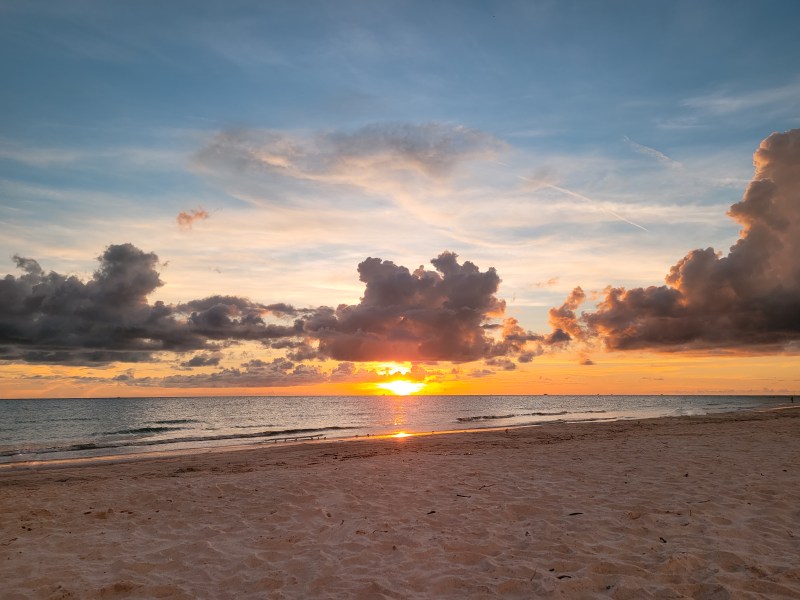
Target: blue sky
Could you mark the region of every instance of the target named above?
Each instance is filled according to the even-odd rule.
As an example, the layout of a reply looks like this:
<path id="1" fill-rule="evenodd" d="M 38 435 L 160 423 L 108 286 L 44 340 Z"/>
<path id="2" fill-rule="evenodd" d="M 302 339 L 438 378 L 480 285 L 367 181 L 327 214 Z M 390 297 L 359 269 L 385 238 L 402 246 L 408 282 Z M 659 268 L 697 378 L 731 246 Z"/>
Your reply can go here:
<path id="1" fill-rule="evenodd" d="M 795 2 L 201 2 L 0 2 L 0 189 L 1 255 L 13 274 L 12 254 L 35 258 L 47 269 L 89 277 L 106 245 L 128 242 L 161 258 L 163 286 L 153 296 L 171 303 L 221 292 L 304 306 L 357 302 L 363 290 L 355 266 L 369 255 L 414 268 L 447 250 L 500 274 L 507 313 L 537 332 L 546 328 L 548 308 L 559 305 L 574 286 L 600 291 L 607 285 L 659 285 L 672 265 L 691 249 L 712 246 L 725 253 L 740 229 L 724 212 L 740 198 L 753 173 L 752 154 L 769 133 L 800 127 L 800 5 Z M 175 221 L 179 213 L 203 208 L 209 216 L 181 229 Z"/>

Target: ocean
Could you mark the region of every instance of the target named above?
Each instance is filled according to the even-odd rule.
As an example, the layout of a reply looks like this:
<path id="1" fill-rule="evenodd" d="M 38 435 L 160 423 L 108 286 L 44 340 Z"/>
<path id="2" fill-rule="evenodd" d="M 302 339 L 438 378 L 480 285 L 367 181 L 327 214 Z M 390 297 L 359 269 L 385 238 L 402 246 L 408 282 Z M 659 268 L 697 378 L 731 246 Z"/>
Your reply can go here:
<path id="1" fill-rule="evenodd" d="M 0 464 L 131 454 L 167 450 L 199 449 L 220 446 L 266 444 L 302 438 L 342 438 L 403 433 L 439 432 L 481 428 L 526 426 L 555 421 L 602 421 L 663 416 L 692 415 L 773 407 L 786 404 L 790 398 L 779 396 L 612 395 L 608 396 L 419 396 L 272 397 L 187 397 L 0 400 Z"/>

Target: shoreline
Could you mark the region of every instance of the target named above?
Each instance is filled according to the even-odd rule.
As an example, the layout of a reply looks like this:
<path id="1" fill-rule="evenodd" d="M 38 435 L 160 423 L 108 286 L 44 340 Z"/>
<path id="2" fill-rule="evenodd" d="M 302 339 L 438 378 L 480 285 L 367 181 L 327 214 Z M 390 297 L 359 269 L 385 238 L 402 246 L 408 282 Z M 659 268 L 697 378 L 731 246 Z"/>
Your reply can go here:
<path id="1" fill-rule="evenodd" d="M 594 425 L 608 423 L 646 421 L 664 419 L 697 417 L 800 408 L 800 405 L 786 404 L 781 406 L 748 408 L 700 414 L 645 416 L 625 416 L 575 419 L 550 419 L 537 422 L 502 426 L 477 426 L 465 428 L 424 431 L 402 431 L 391 433 L 377 433 L 327 438 L 327 435 L 302 436 L 283 438 L 269 438 L 251 442 L 198 446 L 189 446 L 182 448 L 157 449 L 145 451 L 120 452 L 90 456 L 73 456 L 64 458 L 38 459 L 0 462 L 0 476 L 6 472 L 46 468 L 63 468 L 82 465 L 126 463 L 161 458 L 178 457 L 197 454 L 201 455 L 294 446 L 300 444 L 319 444 L 366 440 L 389 439 L 400 437 L 419 437 L 431 435 L 451 435 L 497 431 L 502 431 L 572 424 Z M 67 453 L 72 451 L 58 452 Z"/>
<path id="2" fill-rule="evenodd" d="M 798 508 L 800 495 L 800 407 L 787 406 L 780 409 L 593 423 L 556 423 L 505 430 L 303 443 L 198 454 L 0 472 L 0 544 L 8 558 L 0 563 L 0 573 L 12 598 L 101 597 L 375 598 L 548 597 L 617 598 L 694 597 L 791 598 L 800 595 Z"/>
<path id="3" fill-rule="evenodd" d="M 789 403 L 789 397 L 756 396 L 574 396 L 562 401 L 536 396 L 495 396 L 477 401 L 468 396 L 363 397 L 356 401 L 304 398 L 297 407 L 283 399 L 263 399 L 253 402 L 227 397 L 225 406 L 231 407 L 220 412 L 221 400 L 196 397 L 173 403 L 162 398 L 94 401 L 58 400 L 39 409 L 30 401 L 12 403 L 0 416 L 0 465 L 95 457 L 120 456 L 223 447 L 234 445 L 250 446 L 271 443 L 276 439 L 311 436 L 338 439 L 358 436 L 421 432 L 532 425 L 553 421 L 637 419 L 670 415 L 714 413 Z"/>

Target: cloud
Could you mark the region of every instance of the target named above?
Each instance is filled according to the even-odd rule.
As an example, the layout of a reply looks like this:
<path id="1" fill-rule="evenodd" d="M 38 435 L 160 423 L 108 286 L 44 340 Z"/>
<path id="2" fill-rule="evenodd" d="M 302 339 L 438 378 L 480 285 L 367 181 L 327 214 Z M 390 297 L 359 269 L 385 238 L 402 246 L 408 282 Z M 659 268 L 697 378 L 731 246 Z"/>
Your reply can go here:
<path id="1" fill-rule="evenodd" d="M 544 351 L 540 348 L 536 352 L 530 351 L 520 353 L 517 359 L 519 363 L 530 363 L 536 356 L 541 355 Z"/>
<path id="2" fill-rule="evenodd" d="M 568 341 L 574 337 L 580 339 L 584 337 L 584 333 L 577 322 L 575 310 L 582 304 L 586 297 L 585 292 L 579 287 L 575 287 L 562 305 L 557 308 L 551 308 L 549 311 L 549 323 L 553 328 L 553 332 L 550 337 L 552 342 L 559 342 Z"/>
<path id="3" fill-rule="evenodd" d="M 341 305 L 335 309 L 320 309 L 305 322 L 304 330 L 319 340 L 319 355 L 347 361 L 471 361 L 520 351 L 526 341 L 527 332 L 515 329 L 498 340 L 491 336 L 492 320 L 503 315 L 506 303 L 496 296 L 500 279 L 493 267 L 482 273 L 472 262 L 458 263 L 456 253 L 445 252 L 430 261 L 436 271 L 427 270 L 422 266 L 412 272 L 405 267 L 377 258 L 368 258 L 358 266 L 360 280 L 366 284 L 364 295 L 358 305 Z"/>
<path id="4" fill-rule="evenodd" d="M 622 139 L 629 145 L 640 154 L 653 158 L 668 167 L 682 167 L 681 163 L 673 159 L 654 148 L 643 145 L 636 142 L 626 136 Z"/>
<path id="5" fill-rule="evenodd" d="M 70 149 L 44 148 L 39 147 L 35 148 L 25 147 L 21 145 L 10 142 L 6 140 L 0 139 L 0 159 L 5 160 L 11 160 L 22 164 L 39 168 L 48 168 L 72 163 L 83 157 L 80 152 Z"/>
<path id="6" fill-rule="evenodd" d="M 193 224 L 195 221 L 204 220 L 210 217 L 208 212 L 201 207 L 187 211 L 181 211 L 176 218 L 177 223 L 182 230 L 192 229 Z"/>
<path id="7" fill-rule="evenodd" d="M 470 371 L 469 376 L 475 378 L 480 378 L 490 376 L 495 374 L 495 371 L 488 369 L 477 369 Z"/>
<path id="8" fill-rule="evenodd" d="M 544 281 L 534 283 L 533 286 L 537 288 L 546 288 L 556 286 L 559 282 L 559 277 L 552 277 Z"/>
<path id="9" fill-rule="evenodd" d="M 0 341 L 8 351 L 3 358 L 31 362 L 60 362 L 73 363 L 147 360 L 154 345 L 136 331 L 157 324 L 165 315 L 162 305 L 149 306 L 145 297 L 162 284 L 155 267 L 158 258 L 153 254 L 145 253 L 129 244 L 109 247 L 100 258 L 101 265 L 90 281 L 84 283 L 75 277 L 44 272 L 36 260 L 15 256 L 14 261 L 24 274 L 18 278 L 9 275 L 0 281 Z"/>
<path id="10" fill-rule="evenodd" d="M 194 156 L 194 166 L 232 194 L 254 204 L 286 209 L 296 207 L 320 209 L 319 196 L 336 197 L 325 209 L 329 212 L 346 211 L 349 219 L 355 214 L 369 215 L 373 222 L 382 220 L 384 212 L 391 204 L 440 232 L 449 232 L 455 225 L 453 210 L 463 209 L 452 197 L 453 188 L 468 174 L 463 167 L 478 160 L 492 158 L 506 145 L 489 134 L 462 126 L 444 123 L 382 123 L 368 125 L 352 131 L 332 131 L 302 134 L 277 131 L 241 130 L 220 132 Z"/>
<path id="11" fill-rule="evenodd" d="M 206 340 L 263 341 L 294 337 L 302 333 L 302 322 L 296 321 L 290 325 L 267 323 L 263 318 L 269 314 L 286 315 L 296 311 L 282 303 L 278 305 L 278 310 L 273 310 L 271 305 L 263 305 L 241 297 L 218 295 L 175 305 L 172 309 L 177 315 L 185 315 L 183 325 L 187 331 Z"/>
<path id="12" fill-rule="evenodd" d="M 682 104 L 686 107 L 700 111 L 705 114 L 718 115 L 726 115 L 735 114 L 750 110 L 775 110 L 783 112 L 788 110 L 790 114 L 798 105 L 798 99 L 800 95 L 800 81 L 795 81 L 788 84 L 776 87 L 736 93 L 730 90 L 719 90 L 709 94 L 686 99 Z"/>
<path id="13" fill-rule="evenodd" d="M 297 327 L 264 322 L 264 317 L 273 313 L 272 307 L 236 297 L 215 296 L 178 305 L 167 305 L 162 302 L 149 303 L 146 297 L 163 284 L 157 271 L 158 259 L 154 253 L 145 253 L 131 244 L 110 245 L 98 259 L 101 265 L 88 281 L 52 272 L 46 273 L 36 260 L 15 256 L 14 261 L 24 274 L 18 277 L 8 275 L 0 281 L 0 344 L 3 360 L 50 363 L 79 364 L 153 361 L 155 353 L 216 349 L 219 344 L 245 340 L 269 340 L 297 335 Z M 284 315 L 293 311 L 288 305 L 278 304 L 273 314 Z"/>
<path id="14" fill-rule="evenodd" d="M 585 202 L 592 206 L 605 212 L 617 219 L 644 231 L 648 232 L 649 230 L 643 226 L 623 216 L 610 208 L 606 203 L 600 202 L 584 194 L 550 183 L 547 179 L 530 177 L 517 174 L 517 178 L 535 186 L 547 188 L 554 190 L 562 194 Z M 505 164 L 495 160 L 499 164 L 506 166 Z"/>
<path id="15" fill-rule="evenodd" d="M 297 308 L 282 302 L 263 304 L 238 296 L 217 295 L 175 304 L 149 303 L 147 296 L 163 284 L 157 271 L 158 257 L 127 244 L 109 246 L 99 258 L 100 266 L 89 281 L 44 271 L 35 259 L 14 257 L 22 276 L 8 275 L 0 281 L 0 360 L 82 365 L 156 361 L 165 354 L 197 353 L 179 363 L 183 368 L 219 366 L 225 347 L 242 342 L 257 342 L 270 352 L 281 352 L 285 361 L 301 364 L 316 359 L 347 361 L 443 361 L 461 362 L 516 356 L 524 363 L 539 353 L 546 338 L 522 329 L 514 318 L 502 319 L 506 303 L 496 296 L 501 279 L 493 268 L 482 271 L 470 261 L 459 263 L 455 254 L 445 251 L 431 261 L 435 271 L 420 267 L 414 271 L 379 258 L 368 258 L 358 265 L 358 272 L 365 289 L 359 304 Z M 286 380 L 286 368 L 278 378 L 274 366 L 268 374 L 254 363 L 239 369 L 222 369 L 235 381 Z M 292 368 L 292 378 L 320 375 Z"/>
<path id="16" fill-rule="evenodd" d="M 220 353 L 213 353 L 209 354 L 199 354 L 194 356 L 190 359 L 181 363 L 181 366 L 192 368 L 196 367 L 213 366 L 218 366 L 222 356 Z"/>
<path id="17" fill-rule="evenodd" d="M 416 173 L 432 178 L 446 177 L 462 162 L 491 154 L 502 147 L 502 143 L 485 133 L 459 125 L 436 123 L 418 124 L 396 123 L 368 125 L 352 132 L 335 131 L 309 136 L 292 135 L 284 132 L 244 130 L 227 131 L 217 134 L 206 147 L 199 151 L 195 158 L 200 165 L 214 169 L 221 167 L 239 172 L 254 171 L 303 180 L 351 184 L 365 187 L 373 177 L 393 177 Z"/>
<path id="18" fill-rule="evenodd" d="M 126 372 L 118 375 L 112 378 L 112 381 L 123 382 L 127 382 L 135 380 L 135 376 L 131 369 Z"/>
<path id="19" fill-rule="evenodd" d="M 156 383 L 167 386 L 176 387 L 282 387 L 320 383 L 328 380 L 328 375 L 320 370 L 316 365 L 298 364 L 282 357 L 269 361 L 255 359 L 234 368 L 225 368 L 209 374 L 187 375 L 172 375 L 156 381 L 148 380 L 148 384 Z"/>
<path id="20" fill-rule="evenodd" d="M 698 348 L 723 348 L 760 352 L 786 349 L 800 339 L 800 200 L 800 129 L 784 133 L 774 133 L 763 141 L 754 156 L 755 173 L 741 200 L 730 208 L 728 214 L 742 225 L 740 237 L 725 257 L 711 248 L 693 250 L 673 266 L 666 278 L 666 285 L 629 289 L 609 286 L 595 311 L 584 312 L 579 318 L 574 312 L 584 293 L 578 287 L 560 309 L 551 309 L 551 323 L 576 339 L 602 338 L 609 349 L 651 349 L 674 350 Z"/>
<path id="21" fill-rule="evenodd" d="M 485 364 L 488 366 L 507 371 L 516 370 L 516 363 L 509 359 L 497 357 L 486 360 Z"/>
<path id="22" fill-rule="evenodd" d="M 159 385 L 173 387 L 283 387 L 324 383 L 330 382 L 367 383 L 389 382 L 395 378 L 398 372 L 375 370 L 370 367 L 361 367 L 355 362 L 340 362 L 331 368 L 324 368 L 319 365 L 311 365 L 281 357 L 269 361 L 258 359 L 251 359 L 237 367 L 221 369 L 215 372 L 195 374 L 177 374 L 161 378 L 147 377 L 136 379 L 130 371 L 128 376 L 114 379 L 134 385 L 148 386 Z M 413 365 L 408 372 L 402 374 L 404 379 L 422 382 L 442 381 L 453 374 L 425 368 L 420 365 Z M 514 362 L 506 361 L 512 366 L 504 368 L 514 368 Z"/>

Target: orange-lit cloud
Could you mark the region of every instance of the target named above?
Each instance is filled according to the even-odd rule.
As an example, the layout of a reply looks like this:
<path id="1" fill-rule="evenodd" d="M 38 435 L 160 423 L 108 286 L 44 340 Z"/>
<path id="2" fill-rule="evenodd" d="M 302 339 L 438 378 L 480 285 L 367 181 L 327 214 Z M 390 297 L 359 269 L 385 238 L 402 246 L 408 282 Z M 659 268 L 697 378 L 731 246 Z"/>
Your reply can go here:
<path id="1" fill-rule="evenodd" d="M 358 266 L 361 281 L 366 285 L 360 304 L 340 306 L 336 309 L 320 310 L 308 319 L 305 326 L 306 331 L 319 339 L 319 354 L 338 360 L 361 361 L 471 361 L 519 350 L 525 342 L 503 345 L 492 339 L 487 328 L 493 318 L 504 313 L 505 302 L 496 296 L 500 280 L 493 267 L 482 273 L 472 262 L 458 263 L 456 254 L 445 252 L 431 261 L 436 271 L 427 270 L 421 267 L 412 272 L 405 267 L 376 258 L 368 258 Z"/>
<path id="2" fill-rule="evenodd" d="M 408 361 L 402 380 L 451 387 L 458 378 L 509 381 L 534 372 L 528 364 L 551 348 L 564 349 L 577 343 L 579 352 L 568 359 L 574 364 L 591 365 L 587 347 L 602 341 L 611 351 L 638 348 L 663 350 L 720 349 L 739 352 L 793 351 L 800 340 L 800 253 L 796 252 L 800 231 L 800 130 L 768 137 L 756 154 L 756 174 L 743 198 L 729 213 L 743 225 L 741 238 L 724 257 L 710 249 L 692 251 L 672 268 L 665 285 L 631 289 L 609 288 L 599 295 L 599 308 L 579 314 L 587 295 L 577 287 L 561 306 L 550 310 L 551 334 L 530 333 L 515 318 L 505 315 L 506 303 L 499 295 L 501 278 L 494 268 L 481 268 L 446 251 L 430 260 L 432 266 L 413 269 L 371 256 L 356 266 L 363 289 L 359 302 L 298 308 L 282 301 L 265 304 L 242 297 L 217 294 L 177 303 L 152 302 L 149 298 L 162 284 L 158 257 L 129 244 L 111 245 L 102 253 L 97 271 L 88 279 L 46 271 L 35 260 L 16 256 L 15 261 L 21 275 L 0 278 L 0 360 L 5 366 L 25 364 L 107 367 L 116 385 L 207 389 L 372 384 L 391 381 L 398 371 L 374 365 L 378 361 Z M 597 366 L 570 377 L 591 377 L 609 366 L 605 358 Z M 135 372 L 119 370 L 122 363 L 138 363 Z M 245 356 L 234 349 L 245 346 L 253 352 Z M 478 363 L 462 367 L 451 363 Z"/>
<path id="3" fill-rule="evenodd" d="M 0 359 L 6 362 L 96 366 L 123 362 L 156 363 L 173 355 L 177 370 L 202 370 L 159 377 L 125 375 L 124 381 L 141 385 L 225 387 L 230 386 L 286 386 L 334 381 L 359 381 L 391 377 L 397 370 L 357 369 L 352 362 L 399 361 L 432 361 L 465 362 L 487 359 L 487 365 L 506 371 L 516 367 L 512 359 L 528 363 L 548 340 L 523 329 L 513 317 L 500 322 L 506 303 L 497 296 L 500 278 L 493 268 L 482 271 L 470 261 L 459 263 L 455 254 L 445 251 L 431 261 L 435 271 L 420 267 L 413 271 L 378 258 L 367 258 L 357 268 L 365 289 L 359 304 L 297 309 L 285 303 L 261 304 L 242 297 L 217 295 L 176 304 L 150 303 L 147 297 L 161 285 L 157 255 L 143 252 L 131 244 L 110 245 L 100 257 L 99 268 L 88 281 L 43 270 L 34 259 L 15 257 L 22 276 L 0 279 Z M 228 357 L 228 349 L 237 344 L 259 344 L 264 356 L 237 362 Z M 423 367 L 411 364 L 406 370 L 408 378 L 419 383 L 429 378 Z M 341 361 L 335 368 L 322 368 L 320 362 Z"/>
<path id="4" fill-rule="evenodd" d="M 710 248 L 693 250 L 673 266 L 666 278 L 666 285 L 629 289 L 613 287 L 606 290 L 596 310 L 577 316 L 575 311 L 584 294 L 578 287 L 561 308 L 551 310 L 551 324 L 579 339 L 600 339 L 610 349 L 644 349 L 677 350 L 695 348 L 731 348 L 752 352 L 799 351 L 800 336 L 800 129 L 773 134 L 763 141 L 754 156 L 755 174 L 741 201 L 731 207 L 728 214 L 742 225 L 741 237 L 725 256 Z"/>
<path id="5" fill-rule="evenodd" d="M 201 207 L 196 209 L 191 209 L 189 212 L 181 211 L 176 218 L 177 223 L 182 230 L 192 229 L 194 222 L 207 219 L 211 216 L 207 211 Z"/>

